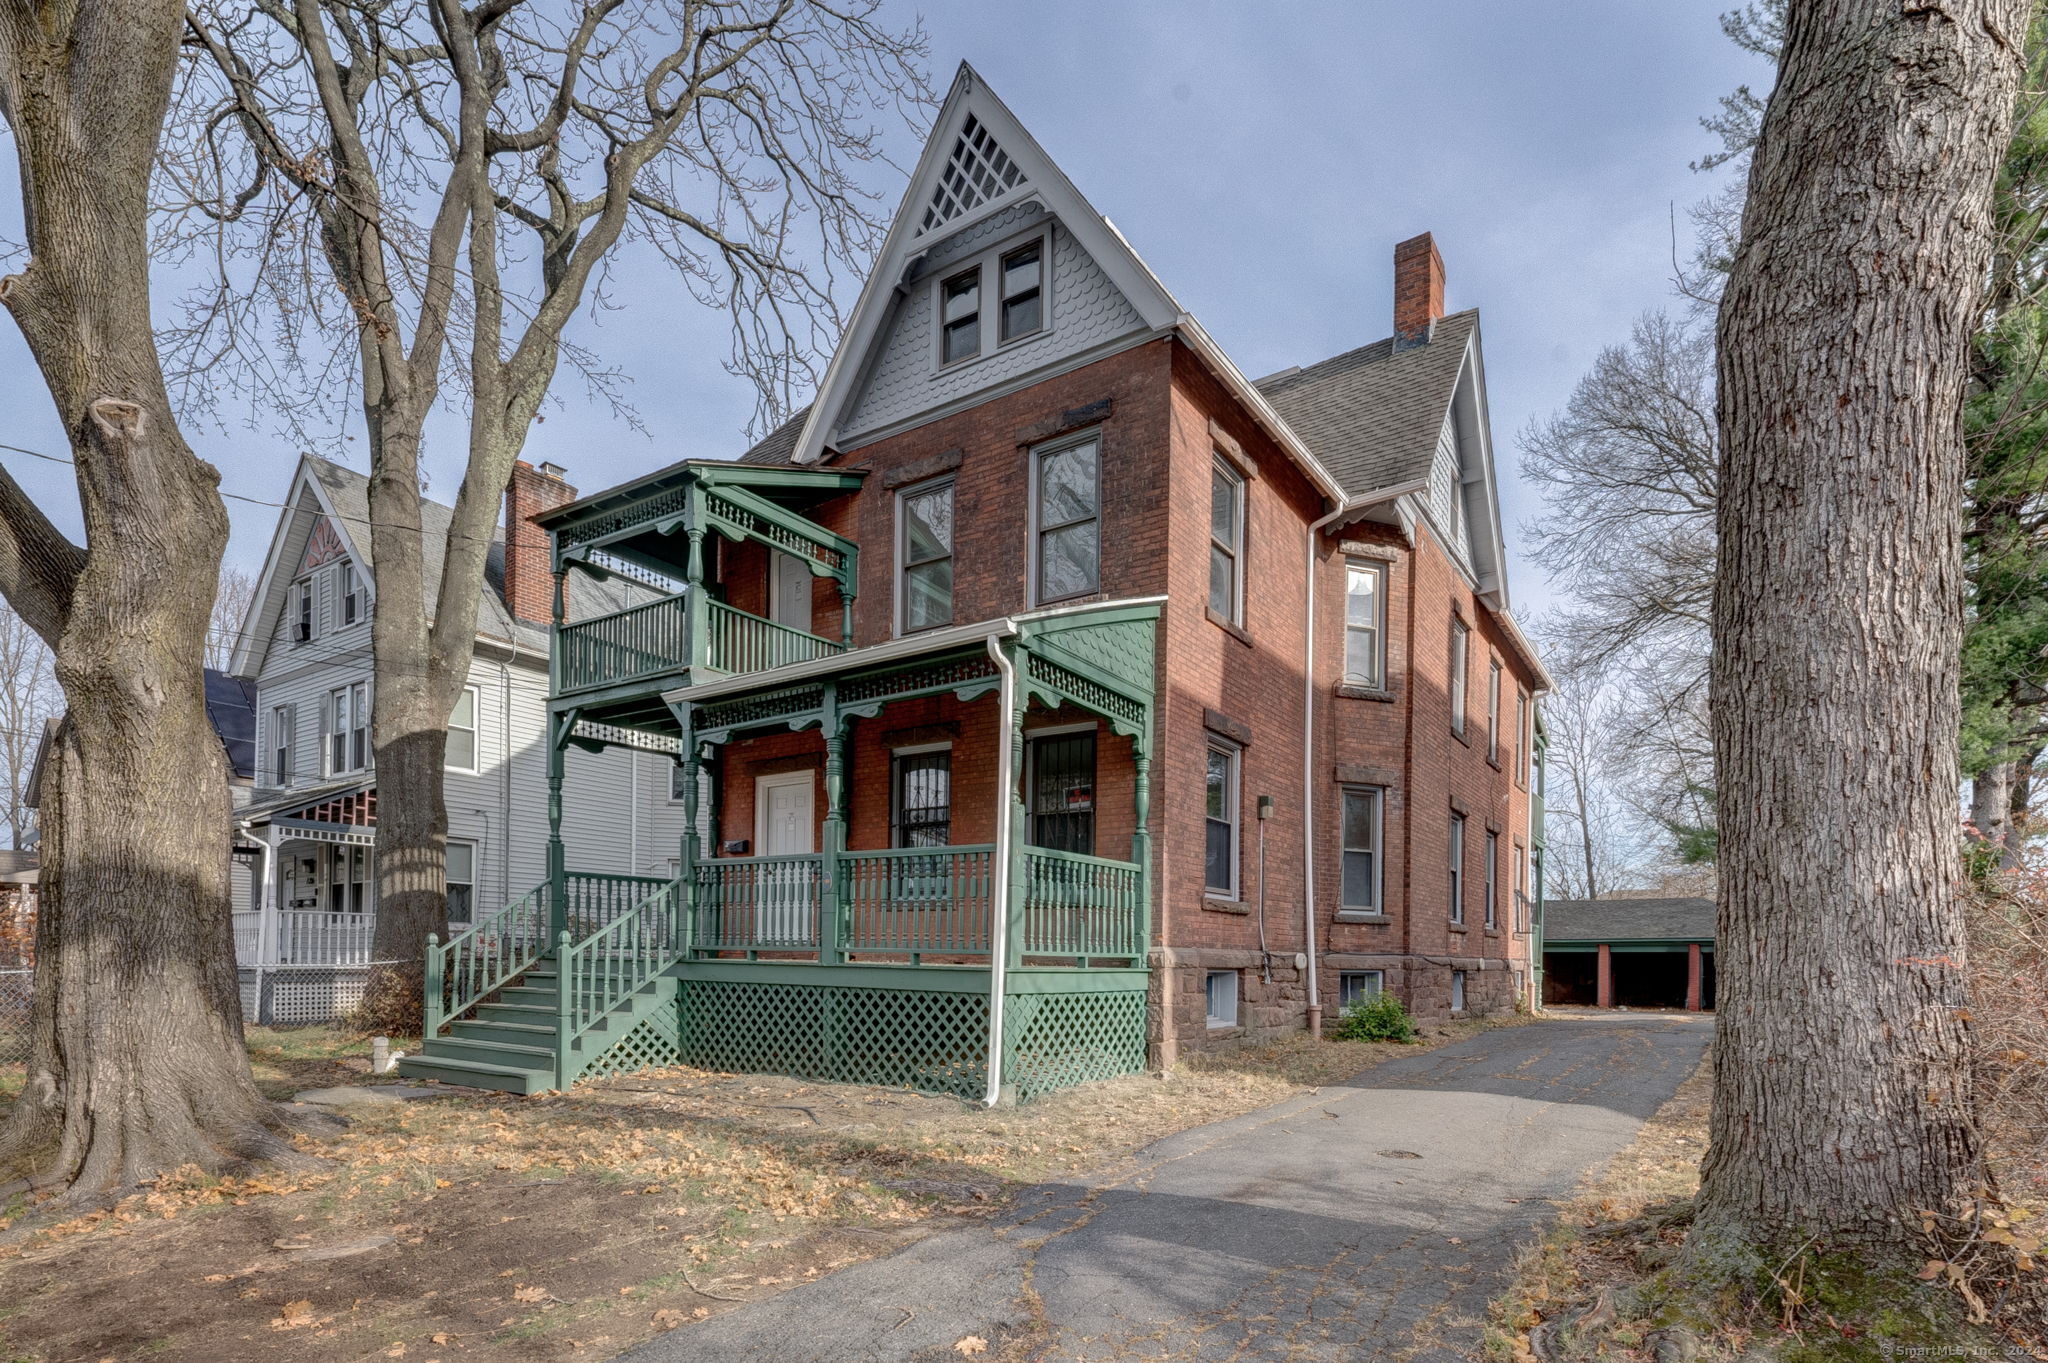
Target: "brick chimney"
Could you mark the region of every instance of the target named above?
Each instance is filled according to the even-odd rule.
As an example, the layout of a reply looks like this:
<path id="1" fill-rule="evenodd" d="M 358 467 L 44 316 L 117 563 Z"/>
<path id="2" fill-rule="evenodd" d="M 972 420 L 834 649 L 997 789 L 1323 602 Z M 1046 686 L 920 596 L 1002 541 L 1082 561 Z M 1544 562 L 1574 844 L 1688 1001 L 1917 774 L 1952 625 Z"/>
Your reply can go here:
<path id="1" fill-rule="evenodd" d="M 1427 232 L 1397 244 L 1394 255 L 1394 327 L 1397 348 L 1428 341 L 1431 323 L 1444 315 L 1444 265 L 1431 234 Z"/>
<path id="2" fill-rule="evenodd" d="M 506 531 L 503 580 L 505 601 L 511 613 L 520 620 L 546 624 L 552 620 L 553 588 L 551 578 L 549 535 L 534 523 L 532 517 L 575 500 L 578 492 L 563 480 L 564 469 L 548 462 L 537 466 L 518 460 L 506 488 L 504 515 Z"/>

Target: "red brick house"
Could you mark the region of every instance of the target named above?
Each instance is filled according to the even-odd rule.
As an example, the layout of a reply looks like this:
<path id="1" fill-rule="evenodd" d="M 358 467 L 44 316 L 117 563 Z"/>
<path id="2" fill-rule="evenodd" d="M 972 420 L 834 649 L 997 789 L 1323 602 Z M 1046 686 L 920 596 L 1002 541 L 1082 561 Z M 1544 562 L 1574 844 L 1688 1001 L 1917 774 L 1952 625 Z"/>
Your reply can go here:
<path id="1" fill-rule="evenodd" d="M 528 971 L 530 1026 L 555 1026 L 556 1081 L 646 1057 L 1020 1095 L 1241 1039 L 1334 1024 L 1341 1003 L 1386 988 L 1430 1020 L 1511 1009 L 1531 991 L 1533 702 L 1548 680 L 1510 615 L 1477 313 L 1444 314 L 1444 266 L 1427 234 L 1396 247 L 1392 336 L 1255 382 L 1240 371 L 970 69 L 962 67 L 814 404 L 733 462 L 689 461 L 560 506 L 532 478 L 531 522 L 508 533 L 507 593 L 521 616 L 556 620 L 550 770 L 557 792 L 571 748 L 622 745 L 672 753 L 691 828 L 675 884 L 645 883 L 630 914 L 590 906 L 612 878 L 551 863 L 550 882 L 521 913 L 549 913 L 544 943 L 522 959 L 480 967 L 459 939 L 432 968 L 471 983 L 429 1000 L 456 1020 L 413 1072 L 486 1082 L 517 1061 L 479 983 Z M 588 621 L 560 615 L 564 573 L 624 574 L 675 588 L 664 601 Z M 581 922 L 639 964 L 628 986 L 597 984 L 586 948 L 549 951 Z"/>

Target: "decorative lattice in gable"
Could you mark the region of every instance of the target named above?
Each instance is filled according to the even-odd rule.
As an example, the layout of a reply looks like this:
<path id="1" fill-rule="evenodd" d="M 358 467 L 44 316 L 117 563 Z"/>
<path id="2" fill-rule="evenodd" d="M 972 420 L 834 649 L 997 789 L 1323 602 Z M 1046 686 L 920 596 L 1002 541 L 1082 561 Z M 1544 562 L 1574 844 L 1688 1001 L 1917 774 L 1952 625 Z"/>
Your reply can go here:
<path id="1" fill-rule="evenodd" d="M 970 114 L 954 145 L 918 230 L 921 236 L 1025 183 L 1025 176 L 976 118 Z"/>
<path id="2" fill-rule="evenodd" d="M 343 542 L 330 520 L 323 516 L 317 522 L 309 538 L 300 571 L 308 570 L 344 558 L 347 552 Z"/>

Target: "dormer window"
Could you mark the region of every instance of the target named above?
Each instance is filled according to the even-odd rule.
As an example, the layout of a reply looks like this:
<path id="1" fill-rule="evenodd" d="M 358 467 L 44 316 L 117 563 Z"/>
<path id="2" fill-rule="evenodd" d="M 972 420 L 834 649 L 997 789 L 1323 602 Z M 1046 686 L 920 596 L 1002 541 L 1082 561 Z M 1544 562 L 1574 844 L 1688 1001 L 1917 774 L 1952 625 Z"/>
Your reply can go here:
<path id="1" fill-rule="evenodd" d="M 980 353 L 980 271 L 979 266 L 946 280 L 942 287 L 942 309 L 941 364 L 951 364 L 973 358 Z"/>
<path id="2" fill-rule="evenodd" d="M 1001 296 L 1000 339 L 1002 343 L 1036 332 L 1043 327 L 1042 288 L 1042 243 L 1035 241 L 1003 256 L 1000 265 Z"/>

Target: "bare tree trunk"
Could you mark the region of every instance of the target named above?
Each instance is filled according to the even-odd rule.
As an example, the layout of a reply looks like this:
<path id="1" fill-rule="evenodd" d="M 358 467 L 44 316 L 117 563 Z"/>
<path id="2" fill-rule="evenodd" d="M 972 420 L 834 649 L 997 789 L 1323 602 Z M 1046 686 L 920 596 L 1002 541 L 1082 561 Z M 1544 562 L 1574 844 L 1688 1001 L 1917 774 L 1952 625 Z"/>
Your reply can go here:
<path id="1" fill-rule="evenodd" d="M 74 1200 L 106 1195 L 187 1163 L 214 1170 L 259 1158 L 292 1158 L 276 1108 L 257 1092 L 246 1060 L 228 904 L 229 829 L 225 758 L 206 713 L 200 666 L 227 526 L 216 473 L 185 446 L 171 412 L 151 331 L 146 214 L 151 163 L 167 106 L 183 14 L 178 0 L 101 0 L 85 5 L 0 3 L 0 100 L 19 158 L 30 263 L 0 282 L 0 296 L 34 355 L 70 438 L 89 551 L 70 545 L 6 475 L 0 473 L 0 589 L 51 647 L 69 713 L 52 756 L 43 806 L 46 854 L 37 947 L 33 1039 L 25 1089 L 0 1137 L 0 1157 L 39 1184 L 64 1184 Z"/>
<path id="2" fill-rule="evenodd" d="M 1960 0 L 1904 7 L 1889 0 L 1793 0 L 1781 71 L 1755 154 L 1743 231 L 1718 320 L 1722 471 L 1712 687 L 1720 820 L 1719 1032 L 1713 1117 L 1691 1263 L 1748 1273 L 1811 1245 L 1861 1244 L 1909 1253 L 1913 1210 L 1946 1207 L 1984 1176 L 1971 1124 L 1962 926 L 1955 897 L 1962 450 L 1958 412 L 1990 247 L 1987 205 L 2007 136 L 2030 8 L 2026 0 Z"/>

